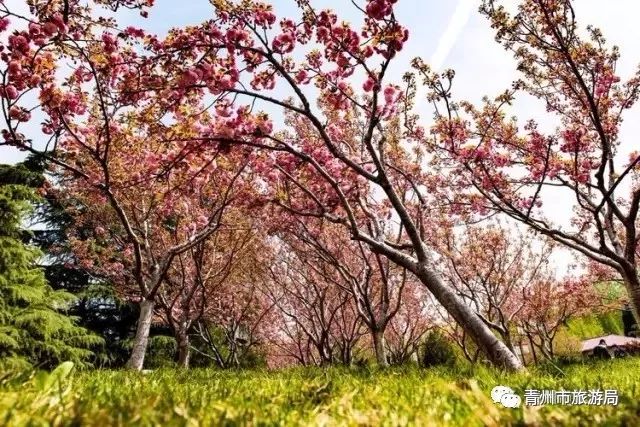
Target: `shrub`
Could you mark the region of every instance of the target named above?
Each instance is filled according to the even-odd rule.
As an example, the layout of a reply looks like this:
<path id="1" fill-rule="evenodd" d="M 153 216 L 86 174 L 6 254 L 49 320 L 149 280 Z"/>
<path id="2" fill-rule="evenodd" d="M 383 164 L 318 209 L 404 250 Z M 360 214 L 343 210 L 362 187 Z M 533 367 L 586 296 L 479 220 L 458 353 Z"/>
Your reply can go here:
<path id="1" fill-rule="evenodd" d="M 175 340 L 173 337 L 165 335 L 156 335 L 149 338 L 149 346 L 147 354 L 145 358 L 145 367 L 152 369 L 175 366 L 176 345 Z"/>
<path id="2" fill-rule="evenodd" d="M 624 333 L 620 311 L 616 310 L 605 313 L 588 315 L 575 318 L 568 321 L 568 331 L 580 339 L 587 339 L 610 334 L 621 335 Z"/>
<path id="3" fill-rule="evenodd" d="M 442 365 L 453 366 L 456 361 L 456 355 L 452 344 L 440 331 L 431 331 L 426 337 L 422 346 L 423 349 L 419 364 L 423 367 L 428 367 Z"/>
<path id="4" fill-rule="evenodd" d="M 559 357 L 570 357 L 579 356 L 581 353 L 581 340 L 576 336 L 571 334 L 566 328 L 561 328 L 557 334 L 554 341 L 555 355 Z"/>

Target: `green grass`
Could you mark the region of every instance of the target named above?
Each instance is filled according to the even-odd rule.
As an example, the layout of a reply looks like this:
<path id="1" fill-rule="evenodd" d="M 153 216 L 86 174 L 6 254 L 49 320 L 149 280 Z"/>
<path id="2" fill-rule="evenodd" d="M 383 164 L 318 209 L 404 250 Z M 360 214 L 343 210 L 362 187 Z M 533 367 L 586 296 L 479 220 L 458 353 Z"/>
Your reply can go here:
<path id="1" fill-rule="evenodd" d="M 564 367 L 562 372 L 554 367 L 540 367 L 523 374 L 507 374 L 483 367 L 459 369 L 445 368 L 424 369 L 412 368 L 395 368 L 382 371 L 371 369 L 294 369 L 276 372 L 256 371 L 219 371 L 210 369 L 178 370 L 158 370 L 146 375 L 122 371 L 94 371 L 65 373 L 65 366 L 53 374 L 40 373 L 25 380 L 5 379 L 0 386 L 0 425 L 78 425 L 101 426 L 136 425 L 148 426 L 271 425 L 465 425 L 640 425 L 640 358 Z M 619 390 L 620 402 L 617 407 L 584 407 L 554 406 L 514 409 L 500 408 L 490 400 L 490 389 L 499 384 L 509 386 L 521 394 L 526 388 L 549 389 L 568 389 L 613 388 Z"/>

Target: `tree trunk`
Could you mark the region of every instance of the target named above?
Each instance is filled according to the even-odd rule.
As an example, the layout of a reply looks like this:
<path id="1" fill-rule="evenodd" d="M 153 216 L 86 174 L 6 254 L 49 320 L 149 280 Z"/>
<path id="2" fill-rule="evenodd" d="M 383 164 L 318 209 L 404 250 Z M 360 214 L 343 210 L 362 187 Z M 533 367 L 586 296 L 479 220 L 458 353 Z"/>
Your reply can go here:
<path id="1" fill-rule="evenodd" d="M 527 362 L 525 356 L 524 348 L 522 343 L 522 339 L 521 338 L 518 342 L 518 346 L 520 354 L 521 359 L 524 366 L 528 365 L 527 364 Z"/>
<path id="2" fill-rule="evenodd" d="M 503 340 L 503 341 L 509 350 L 515 355 L 516 355 L 516 349 L 513 343 L 510 332 L 509 332 L 507 328 L 507 332 L 503 333 L 500 334 Z"/>
<path id="3" fill-rule="evenodd" d="M 535 350 L 535 346 L 533 338 L 529 332 L 527 332 L 527 337 L 529 342 L 531 354 L 532 354 L 534 364 L 537 364 L 538 362 L 538 358 Z"/>
<path id="4" fill-rule="evenodd" d="M 189 367 L 190 355 L 190 346 L 189 337 L 187 331 L 182 329 L 177 332 L 177 342 L 178 358 L 177 362 L 179 367 L 185 369 Z"/>
<path id="5" fill-rule="evenodd" d="M 351 343 L 345 343 L 344 346 L 342 353 L 342 361 L 345 366 L 351 366 L 352 362 L 352 352 Z"/>
<path id="6" fill-rule="evenodd" d="M 324 343 L 318 341 L 315 345 L 317 353 L 319 358 L 319 363 L 318 361 L 319 366 L 330 366 L 332 361 L 332 359 L 325 347 Z"/>
<path id="7" fill-rule="evenodd" d="M 332 350 L 330 346 L 328 334 L 324 334 L 321 340 L 319 349 L 321 357 L 323 361 L 323 365 L 327 365 L 327 366 L 332 364 L 334 360 L 333 358 L 333 354 Z"/>
<path id="8" fill-rule="evenodd" d="M 149 335 L 155 304 L 153 300 L 143 299 L 140 303 L 140 312 L 137 324 L 136 335 L 135 333 L 133 348 L 131 355 L 126 365 L 127 368 L 139 371 L 143 370 L 144 361 L 148 345 Z"/>
<path id="9" fill-rule="evenodd" d="M 629 296 L 630 307 L 636 324 L 640 326 L 640 279 L 639 281 L 636 271 L 623 275 L 624 282 L 627 292 Z"/>
<path id="10" fill-rule="evenodd" d="M 434 296 L 442 306 L 446 309 L 473 340 L 486 356 L 495 366 L 503 368 L 510 371 L 516 371 L 523 370 L 524 367 L 518 357 L 501 341 L 495 336 L 489 328 L 474 311 L 469 308 L 435 273 L 425 268 L 421 268 L 416 273 L 418 277 Z"/>
<path id="11" fill-rule="evenodd" d="M 389 365 L 387 359 L 385 344 L 384 334 L 384 330 L 371 330 L 372 337 L 377 365 L 381 367 L 386 367 Z"/>

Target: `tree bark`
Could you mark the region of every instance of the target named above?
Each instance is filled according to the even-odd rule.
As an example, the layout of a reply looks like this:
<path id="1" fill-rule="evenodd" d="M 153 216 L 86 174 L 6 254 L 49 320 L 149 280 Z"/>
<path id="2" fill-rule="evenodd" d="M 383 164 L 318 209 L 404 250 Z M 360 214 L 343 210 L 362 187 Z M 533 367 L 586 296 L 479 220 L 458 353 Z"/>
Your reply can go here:
<path id="1" fill-rule="evenodd" d="M 180 330 L 176 332 L 177 338 L 177 346 L 178 358 L 177 362 L 179 367 L 185 369 L 189 367 L 190 357 L 190 343 L 189 336 L 186 330 Z"/>
<path id="2" fill-rule="evenodd" d="M 528 365 L 527 364 L 527 362 L 525 356 L 524 348 L 521 340 L 518 341 L 518 346 L 520 354 L 521 359 L 524 366 Z"/>
<path id="3" fill-rule="evenodd" d="M 630 298 L 630 306 L 633 316 L 635 320 L 636 324 L 640 326 L 640 280 L 639 280 L 636 272 L 631 272 L 623 274 L 623 278 L 626 289 Z"/>
<path id="4" fill-rule="evenodd" d="M 143 299 L 140 303 L 140 314 L 138 319 L 136 333 L 134 338 L 133 349 L 130 357 L 125 366 L 129 369 L 140 371 L 143 369 L 144 361 L 148 345 L 149 336 L 153 315 L 155 303 L 153 300 Z"/>
<path id="5" fill-rule="evenodd" d="M 345 343 L 344 346 L 342 353 L 342 361 L 343 365 L 347 366 L 351 366 L 352 364 L 352 352 L 351 343 Z"/>
<path id="6" fill-rule="evenodd" d="M 529 342 L 531 354 L 532 354 L 534 364 L 537 364 L 538 362 L 538 358 L 535 350 L 535 346 L 533 338 L 529 332 L 527 332 L 527 337 Z"/>
<path id="7" fill-rule="evenodd" d="M 507 328 L 507 332 L 501 333 L 500 336 L 501 336 L 504 343 L 511 352 L 515 355 L 516 353 L 515 347 L 512 340 L 510 332 L 509 332 Z"/>
<path id="8" fill-rule="evenodd" d="M 384 330 L 371 330 L 372 337 L 377 365 L 381 367 L 386 367 L 389 365 L 387 359 L 385 344 L 384 334 Z"/>
<path id="9" fill-rule="evenodd" d="M 425 268 L 421 268 L 415 273 L 418 277 L 434 296 L 438 301 L 454 318 L 458 323 L 474 341 L 486 356 L 495 366 L 503 368 L 510 371 L 517 371 L 525 369 L 521 361 L 506 345 L 495 336 L 489 328 L 474 311 L 469 308 L 435 273 Z"/>

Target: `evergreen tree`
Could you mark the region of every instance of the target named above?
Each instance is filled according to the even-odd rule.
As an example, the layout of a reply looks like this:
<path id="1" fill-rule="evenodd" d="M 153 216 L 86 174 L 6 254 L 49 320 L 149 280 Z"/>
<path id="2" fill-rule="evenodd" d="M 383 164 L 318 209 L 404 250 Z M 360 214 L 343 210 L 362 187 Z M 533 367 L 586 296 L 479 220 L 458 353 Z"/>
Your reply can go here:
<path id="1" fill-rule="evenodd" d="M 49 185 L 48 190 L 38 199 L 33 216 L 38 226 L 31 234 L 30 243 L 39 248 L 45 254 L 46 262 L 43 266 L 46 280 L 53 289 L 66 291 L 74 295 L 76 300 L 68 310 L 69 314 L 77 318 L 77 324 L 95 333 L 104 339 L 104 345 L 95 349 L 92 361 L 95 365 L 107 367 L 119 367 L 124 365 L 130 354 L 130 342 L 135 330 L 139 307 L 118 297 L 111 283 L 106 279 L 86 270 L 77 262 L 69 244 L 68 231 L 73 225 L 81 238 L 84 231 L 77 229 L 78 224 L 74 224 L 74 219 L 68 212 L 68 201 L 60 199 L 59 193 Z M 31 155 L 20 165 L 22 172 L 15 168 L 10 172 L 14 182 L 36 187 L 44 186 L 45 171 L 54 183 L 58 178 L 46 170 L 47 163 L 41 156 Z"/>
<path id="2" fill-rule="evenodd" d="M 76 297 L 67 292 L 54 290 L 47 284 L 43 270 L 37 263 L 42 257 L 42 251 L 28 244 L 30 233 L 21 226 L 32 210 L 34 204 L 38 198 L 33 188 L 42 182 L 42 177 L 32 173 L 23 165 L 14 166 L 0 165 L 0 364 L 4 367 L 26 365 L 49 368 L 67 360 L 83 364 L 92 354 L 90 348 L 103 340 L 76 324 L 76 319 L 66 312 Z"/>

